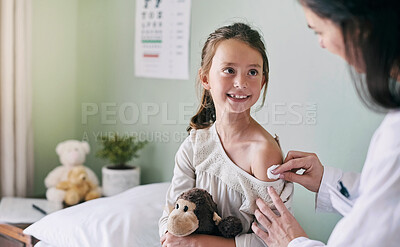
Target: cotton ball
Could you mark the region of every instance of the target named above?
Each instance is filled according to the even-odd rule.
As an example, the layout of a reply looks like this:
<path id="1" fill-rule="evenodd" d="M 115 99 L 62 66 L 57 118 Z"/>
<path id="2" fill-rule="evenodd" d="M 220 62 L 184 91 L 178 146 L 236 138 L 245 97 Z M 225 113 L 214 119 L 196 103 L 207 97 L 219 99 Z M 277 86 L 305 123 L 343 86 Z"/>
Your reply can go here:
<path id="1" fill-rule="evenodd" d="M 271 171 L 280 166 L 278 165 L 272 165 L 272 166 L 268 168 L 267 173 L 268 178 L 271 179 L 279 179 L 279 175 L 281 174 L 272 174 L 272 172 Z"/>

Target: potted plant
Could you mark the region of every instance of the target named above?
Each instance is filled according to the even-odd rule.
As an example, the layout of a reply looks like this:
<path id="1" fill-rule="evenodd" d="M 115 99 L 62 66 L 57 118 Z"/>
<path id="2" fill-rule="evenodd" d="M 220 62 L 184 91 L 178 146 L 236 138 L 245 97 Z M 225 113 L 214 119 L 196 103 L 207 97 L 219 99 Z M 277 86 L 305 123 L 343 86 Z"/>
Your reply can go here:
<path id="1" fill-rule="evenodd" d="M 140 156 L 136 153 L 147 144 L 147 141 L 139 141 L 133 136 L 121 136 L 115 133 L 113 134 L 101 137 L 102 150 L 101 148 L 97 153 L 98 157 L 109 160 L 112 164 L 102 167 L 102 176 L 103 196 L 109 196 L 114 195 L 140 184 L 140 167 L 128 165 L 127 163 L 134 158 L 138 158 Z"/>

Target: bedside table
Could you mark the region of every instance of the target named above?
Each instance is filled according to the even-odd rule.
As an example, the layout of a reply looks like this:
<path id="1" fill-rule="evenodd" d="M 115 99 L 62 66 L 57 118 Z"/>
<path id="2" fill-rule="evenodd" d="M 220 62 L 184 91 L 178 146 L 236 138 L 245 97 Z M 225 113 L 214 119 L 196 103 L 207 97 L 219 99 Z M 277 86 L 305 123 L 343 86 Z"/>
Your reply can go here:
<path id="1" fill-rule="evenodd" d="M 33 247 L 38 241 L 38 240 L 31 236 L 27 235 L 23 233 L 23 230 L 31 224 L 0 224 L 0 246 L 3 247 Z"/>
<path id="2" fill-rule="evenodd" d="M 0 203 L 0 247 L 31 247 L 39 241 L 33 237 L 23 233 L 23 230 L 30 225 L 44 217 L 47 213 L 51 213 L 56 211 L 62 209 L 62 204 L 49 202 L 46 199 L 34 198 L 2 197 Z M 18 223 L 20 222 L 28 222 L 26 223 Z"/>

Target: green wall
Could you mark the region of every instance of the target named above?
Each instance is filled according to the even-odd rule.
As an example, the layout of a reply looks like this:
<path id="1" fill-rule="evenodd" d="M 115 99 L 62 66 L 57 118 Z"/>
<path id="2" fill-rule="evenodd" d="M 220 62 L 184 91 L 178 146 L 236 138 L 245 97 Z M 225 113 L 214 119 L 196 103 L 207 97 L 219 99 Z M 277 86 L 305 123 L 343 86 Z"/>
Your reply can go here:
<path id="1" fill-rule="evenodd" d="M 43 181 L 48 172 L 59 164 L 55 151 L 56 144 L 63 140 L 79 137 L 79 103 L 77 83 L 77 18 L 78 0 L 39 0 L 32 2 L 33 13 L 32 34 L 32 67 L 33 101 L 34 144 L 35 166 L 35 175 L 34 194 L 44 196 L 45 190 Z"/>
<path id="2" fill-rule="evenodd" d="M 100 169 L 106 162 L 95 157 L 94 153 L 99 148 L 95 138 L 113 131 L 135 133 L 151 141 L 134 163 L 142 168 L 142 184 L 171 180 L 175 152 L 186 135 L 185 131 L 190 115 L 182 110 L 193 112 L 197 106 L 197 98 L 194 85 L 202 46 L 208 34 L 218 27 L 236 21 L 242 21 L 252 24 L 264 35 L 270 61 L 270 83 L 265 107 L 252 115 L 272 134 L 277 133 L 280 137 L 284 152 L 295 149 L 316 152 L 324 164 L 339 167 L 345 170 L 361 171 L 371 135 L 383 117 L 370 112 L 359 102 L 343 61 L 318 47 L 317 38 L 308 30 L 301 10 L 296 1 L 256 0 L 244 1 L 236 0 L 232 1 L 192 0 L 190 52 L 190 80 L 169 80 L 136 78 L 134 71 L 135 0 L 34 0 L 33 5 L 33 59 L 35 158 L 35 194 L 43 195 L 45 191 L 43 180 L 47 173 L 60 164 L 54 150 L 57 143 L 67 139 L 87 139 L 93 151 L 88 155 L 86 165 L 90 167 L 100 176 Z M 334 214 L 314 214 L 314 195 L 296 184 L 294 213 L 311 238 L 326 241 L 333 227 L 340 217 Z M 135 106 L 139 109 L 138 121 L 132 124 L 126 123 L 124 119 L 132 119 Z M 88 116 L 83 109 L 93 113 L 94 109 L 87 106 L 98 107 L 98 113 Z M 311 122 L 307 122 L 310 113 L 314 114 Z M 171 124 L 170 120 L 176 120 L 178 124 Z M 317 108 L 310 110 L 310 104 Z"/>

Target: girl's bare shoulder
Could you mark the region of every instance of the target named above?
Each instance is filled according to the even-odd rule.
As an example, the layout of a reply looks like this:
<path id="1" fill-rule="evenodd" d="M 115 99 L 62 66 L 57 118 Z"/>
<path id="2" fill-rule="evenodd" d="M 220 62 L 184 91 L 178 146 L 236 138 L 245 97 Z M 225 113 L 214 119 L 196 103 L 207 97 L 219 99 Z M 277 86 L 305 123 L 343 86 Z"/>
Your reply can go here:
<path id="1" fill-rule="evenodd" d="M 282 152 L 280 147 L 276 139 L 267 131 L 263 128 L 257 130 L 257 141 L 253 142 L 252 149 L 252 155 L 254 156 L 253 161 L 251 166 L 252 166 L 253 175 L 260 180 L 267 181 L 275 181 L 267 178 L 267 170 L 270 166 L 278 164 L 282 164 L 283 160 Z"/>

